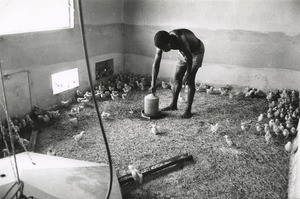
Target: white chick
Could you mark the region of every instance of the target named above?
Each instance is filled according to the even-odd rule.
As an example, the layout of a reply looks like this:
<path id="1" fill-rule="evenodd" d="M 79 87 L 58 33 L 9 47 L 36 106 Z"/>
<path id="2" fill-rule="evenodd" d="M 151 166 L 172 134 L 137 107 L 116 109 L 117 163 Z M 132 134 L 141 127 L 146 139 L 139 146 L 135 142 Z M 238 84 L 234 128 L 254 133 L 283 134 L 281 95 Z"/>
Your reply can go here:
<path id="1" fill-rule="evenodd" d="M 160 133 L 159 128 L 160 127 L 155 124 L 152 124 L 151 133 L 154 134 L 159 134 Z"/>
<path id="2" fill-rule="evenodd" d="M 260 135 L 263 130 L 262 124 L 261 126 L 260 123 L 256 123 L 256 131 L 260 133 Z"/>
<path id="3" fill-rule="evenodd" d="M 293 127 L 291 122 L 292 121 L 288 120 L 286 122 L 286 126 L 289 130 L 290 129 Z"/>
<path id="4" fill-rule="evenodd" d="M 65 100 L 67 101 L 61 101 L 61 105 L 65 107 L 68 107 L 71 102 L 70 100 Z"/>
<path id="5" fill-rule="evenodd" d="M 290 131 L 291 135 L 296 135 L 297 132 L 295 127 L 292 127 Z"/>
<path id="6" fill-rule="evenodd" d="M 25 119 L 21 119 L 22 127 L 26 127 L 27 125 L 26 120 Z"/>
<path id="7" fill-rule="evenodd" d="M 270 119 L 269 123 L 269 127 L 272 128 L 275 123 L 274 119 Z"/>
<path id="8" fill-rule="evenodd" d="M 178 99 L 179 103 L 186 103 L 187 102 L 184 96 L 181 95 L 183 94 L 179 94 L 179 95 Z"/>
<path id="9" fill-rule="evenodd" d="M 241 129 L 244 131 L 248 131 L 250 128 L 251 127 L 250 123 L 248 123 L 242 122 L 241 125 Z"/>
<path id="10" fill-rule="evenodd" d="M 39 115 L 37 116 L 39 121 L 43 121 L 44 116 L 43 115 Z"/>
<path id="11" fill-rule="evenodd" d="M 53 148 L 48 148 L 47 151 L 47 155 L 54 156 L 56 156 L 56 154 L 55 150 L 51 149 Z"/>
<path id="12" fill-rule="evenodd" d="M 117 94 L 111 93 L 113 94 L 110 94 L 112 100 L 117 100 L 119 95 Z"/>
<path id="13" fill-rule="evenodd" d="M 216 133 L 217 132 L 219 128 L 219 124 L 217 122 L 215 125 L 211 124 L 210 126 L 211 130 L 212 133 Z"/>
<path id="14" fill-rule="evenodd" d="M 282 133 L 286 140 L 287 138 L 288 137 L 290 133 L 289 131 L 290 130 L 284 129 Z"/>
<path id="15" fill-rule="evenodd" d="M 122 99 L 125 99 L 123 100 L 127 99 L 127 93 L 123 93 L 125 94 L 122 94 Z"/>
<path id="16" fill-rule="evenodd" d="M 85 98 L 90 101 L 92 98 L 92 93 L 87 91 L 84 95 Z"/>
<path id="17" fill-rule="evenodd" d="M 214 87 L 210 87 L 209 89 L 206 89 L 206 93 L 209 94 L 213 94 L 214 93 L 214 89 L 213 91 Z"/>
<path id="18" fill-rule="evenodd" d="M 171 89 L 171 85 L 170 85 L 164 81 L 161 82 L 162 88 L 167 89 Z"/>
<path id="19" fill-rule="evenodd" d="M 103 118 L 107 118 L 110 117 L 110 113 L 104 112 L 104 110 L 101 114 L 102 119 Z"/>
<path id="20" fill-rule="evenodd" d="M 278 137 L 279 133 L 280 135 L 281 130 L 279 126 L 275 123 L 273 125 L 273 131 L 276 135 Z"/>
<path id="21" fill-rule="evenodd" d="M 129 165 L 128 168 L 129 169 L 134 180 L 135 181 L 139 182 L 141 184 L 143 180 L 143 176 L 141 172 L 137 169 L 136 168 L 135 166 L 131 165 Z"/>
<path id="22" fill-rule="evenodd" d="M 268 145 L 270 143 L 272 136 L 270 132 L 270 130 L 267 130 L 265 135 L 265 139 Z"/>
<path id="23" fill-rule="evenodd" d="M 49 116 L 45 114 L 43 118 L 43 120 L 45 123 L 49 123 L 50 121 L 50 120 Z"/>
<path id="24" fill-rule="evenodd" d="M 81 131 L 80 134 L 75 135 L 72 137 L 76 140 L 75 141 L 79 142 L 82 138 L 84 133 L 85 133 L 85 131 Z"/>
<path id="25" fill-rule="evenodd" d="M 75 124 L 77 124 L 78 120 L 76 117 L 75 118 L 71 118 L 69 119 L 70 123 Z"/>
<path id="26" fill-rule="evenodd" d="M 290 152 L 292 148 L 292 145 L 290 141 L 286 143 L 284 147 L 287 152 Z"/>
<path id="27" fill-rule="evenodd" d="M 264 114 L 260 114 L 258 117 L 258 122 L 262 122 L 262 121 L 264 118 Z"/>
<path id="28" fill-rule="evenodd" d="M 25 116 L 25 119 L 26 123 L 30 125 L 32 127 L 34 127 L 34 123 L 28 114 Z"/>
<path id="29" fill-rule="evenodd" d="M 233 142 L 231 139 L 231 137 L 230 139 L 228 135 L 224 135 L 225 140 L 229 147 L 233 146 L 234 143 Z"/>

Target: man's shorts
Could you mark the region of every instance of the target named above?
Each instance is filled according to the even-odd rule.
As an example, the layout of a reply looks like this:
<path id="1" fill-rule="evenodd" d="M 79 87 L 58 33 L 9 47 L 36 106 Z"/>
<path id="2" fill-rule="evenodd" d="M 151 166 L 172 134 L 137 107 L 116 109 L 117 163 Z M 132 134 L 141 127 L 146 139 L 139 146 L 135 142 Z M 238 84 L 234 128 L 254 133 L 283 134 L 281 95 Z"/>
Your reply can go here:
<path id="1" fill-rule="evenodd" d="M 192 68 L 198 67 L 197 68 L 197 70 L 200 66 L 201 68 L 202 63 L 205 50 L 204 45 L 201 41 L 201 45 L 200 47 L 197 51 L 192 54 L 193 58 L 192 59 L 193 63 L 192 64 Z M 177 65 L 180 66 L 185 66 L 186 64 L 186 57 L 181 54 L 179 50 L 178 55 L 178 61 Z"/>

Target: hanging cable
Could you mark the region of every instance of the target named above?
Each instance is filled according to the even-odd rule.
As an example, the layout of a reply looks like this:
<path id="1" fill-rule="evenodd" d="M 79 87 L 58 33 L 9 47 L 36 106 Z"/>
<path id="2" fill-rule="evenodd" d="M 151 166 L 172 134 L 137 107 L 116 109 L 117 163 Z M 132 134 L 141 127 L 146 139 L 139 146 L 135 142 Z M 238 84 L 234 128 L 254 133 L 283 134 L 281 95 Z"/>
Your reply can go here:
<path id="1" fill-rule="evenodd" d="M 0 63 L 0 72 L 2 84 L 1 83 L 2 87 L 3 97 L 4 105 L 3 103 L 5 115 L 7 120 L 9 133 L 11 145 L 13 157 L 14 157 L 14 161 L 16 170 L 16 174 L 18 183 L 20 183 L 20 181 L 18 167 L 16 158 L 14 145 L 13 141 L 12 130 L 10 123 L 11 122 L 10 118 L 8 114 L 7 104 L 4 84 L 3 71 L 2 72 L 1 60 Z"/>
<path id="2" fill-rule="evenodd" d="M 81 32 L 82 41 L 83 45 L 83 49 L 85 57 L 85 59 L 87 67 L 88 74 L 90 86 L 91 91 L 93 100 L 97 114 L 104 141 L 107 153 L 108 160 L 109 166 L 109 170 L 110 176 L 108 188 L 105 199 L 109 199 L 111 192 L 113 180 L 113 174 L 112 161 L 110 153 L 110 151 L 108 143 L 101 118 L 101 117 L 96 99 L 95 94 L 94 87 L 92 82 L 92 78 L 89 60 L 88 52 L 86 42 L 84 26 L 84 22 L 82 14 L 82 9 L 81 0 L 78 0 L 78 10 L 79 20 Z"/>

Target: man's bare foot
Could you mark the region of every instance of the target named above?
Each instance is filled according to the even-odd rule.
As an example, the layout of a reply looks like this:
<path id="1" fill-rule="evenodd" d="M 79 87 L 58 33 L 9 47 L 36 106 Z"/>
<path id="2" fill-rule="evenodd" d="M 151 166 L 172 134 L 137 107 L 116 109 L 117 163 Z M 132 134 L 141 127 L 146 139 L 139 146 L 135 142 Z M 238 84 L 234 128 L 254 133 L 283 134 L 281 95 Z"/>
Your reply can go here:
<path id="1" fill-rule="evenodd" d="M 191 112 L 186 112 L 180 117 L 187 119 L 191 118 L 192 116 Z"/>
<path id="2" fill-rule="evenodd" d="M 161 109 L 161 111 L 175 110 L 179 110 L 178 109 L 176 106 L 170 105 L 166 107 Z"/>

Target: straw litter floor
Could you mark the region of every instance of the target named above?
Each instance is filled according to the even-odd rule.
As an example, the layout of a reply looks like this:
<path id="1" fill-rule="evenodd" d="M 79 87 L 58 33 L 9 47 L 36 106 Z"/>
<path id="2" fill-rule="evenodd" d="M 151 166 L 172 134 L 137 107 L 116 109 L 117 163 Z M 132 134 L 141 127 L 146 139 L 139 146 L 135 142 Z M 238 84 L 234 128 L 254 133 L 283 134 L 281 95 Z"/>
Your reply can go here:
<path id="1" fill-rule="evenodd" d="M 132 184 L 121 187 L 124 199 L 154 199 L 167 198 L 208 199 L 277 198 L 283 199 L 287 197 L 289 162 L 289 154 L 285 152 L 283 142 L 275 139 L 267 145 L 263 135 L 258 135 L 252 122 L 252 128 L 247 132 L 242 131 L 240 125 L 242 121 L 256 121 L 259 114 L 266 112 L 268 105 L 267 100 L 254 98 L 238 100 L 234 99 L 229 100 L 228 96 L 214 95 L 208 95 L 204 93 L 196 93 L 192 111 L 193 117 L 189 119 L 180 118 L 185 104 L 179 104 L 177 111 L 168 111 L 166 117 L 158 120 L 149 120 L 141 118 L 140 114 L 143 107 L 143 97 L 149 93 L 140 91 L 134 94 L 131 100 L 121 100 L 116 101 L 108 100 L 99 102 L 100 111 L 110 112 L 111 116 L 103 121 L 104 127 L 109 141 L 114 167 L 121 176 L 128 172 L 128 165 L 133 164 L 140 168 L 148 166 L 177 155 L 188 153 L 194 156 L 195 163 L 186 165 L 182 170 L 156 175 L 145 180 L 142 185 Z M 49 147 L 56 151 L 57 156 L 104 163 L 106 162 L 106 153 L 95 111 L 93 107 L 82 110 L 78 116 L 78 124 L 75 128 L 68 120 L 67 110 L 63 111 L 59 119 L 53 123 L 42 126 L 37 142 L 36 152 L 45 153 Z M 170 104 L 172 94 L 170 90 L 158 89 L 157 94 L 160 99 L 160 108 Z M 151 134 L 150 130 L 153 123 L 157 124 L 164 133 L 160 135 Z M 232 147 L 228 146 L 224 138 L 225 134 L 229 135 L 237 146 Z M 73 135 L 77 134 L 82 131 L 86 131 L 81 141 L 78 143 L 73 139 Z M 220 123 L 220 129 L 215 133 L 210 132 L 210 124 Z"/>

